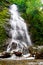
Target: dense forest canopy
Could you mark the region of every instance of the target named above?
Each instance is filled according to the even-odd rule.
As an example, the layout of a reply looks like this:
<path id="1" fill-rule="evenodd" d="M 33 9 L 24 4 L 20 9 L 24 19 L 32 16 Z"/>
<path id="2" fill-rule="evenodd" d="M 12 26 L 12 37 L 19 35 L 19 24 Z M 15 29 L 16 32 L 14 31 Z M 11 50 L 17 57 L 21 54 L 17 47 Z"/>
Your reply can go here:
<path id="1" fill-rule="evenodd" d="M 43 45 L 43 3 L 42 5 L 41 0 L 0 0 L 0 44 L 4 43 L 4 41 L 8 38 L 4 29 L 3 26 L 5 24 L 6 20 L 7 20 L 11 17 L 10 16 L 8 13 L 8 8 L 11 4 L 15 4 L 18 5 L 18 9 L 21 14 L 21 15 L 25 20 L 28 25 L 28 27 L 31 37 L 33 43 L 37 45 Z"/>

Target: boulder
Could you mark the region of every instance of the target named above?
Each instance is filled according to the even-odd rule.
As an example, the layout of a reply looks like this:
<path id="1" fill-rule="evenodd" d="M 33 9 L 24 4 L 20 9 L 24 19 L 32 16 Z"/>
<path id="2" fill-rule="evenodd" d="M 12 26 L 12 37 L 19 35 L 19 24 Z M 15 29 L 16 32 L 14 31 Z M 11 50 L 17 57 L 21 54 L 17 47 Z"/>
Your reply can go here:
<path id="1" fill-rule="evenodd" d="M 22 53 L 20 52 L 13 52 L 14 55 L 15 53 L 15 55 L 20 57 L 21 55 L 22 57 Z"/>
<path id="2" fill-rule="evenodd" d="M 2 53 L 0 53 L 0 58 L 7 58 L 11 57 L 10 53 L 4 52 Z"/>

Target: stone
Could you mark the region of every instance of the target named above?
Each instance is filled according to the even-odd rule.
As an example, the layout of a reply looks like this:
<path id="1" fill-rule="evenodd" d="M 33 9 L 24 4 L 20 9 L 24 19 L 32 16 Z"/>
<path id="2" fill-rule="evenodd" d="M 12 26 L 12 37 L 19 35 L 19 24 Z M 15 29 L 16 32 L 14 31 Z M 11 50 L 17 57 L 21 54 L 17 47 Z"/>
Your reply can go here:
<path id="1" fill-rule="evenodd" d="M 22 57 L 22 53 L 20 52 L 13 52 L 14 55 L 15 53 L 15 55 L 20 57 L 21 55 Z"/>
<path id="2" fill-rule="evenodd" d="M 11 57 L 10 53 L 4 52 L 2 53 L 0 53 L 0 58 L 7 58 Z"/>

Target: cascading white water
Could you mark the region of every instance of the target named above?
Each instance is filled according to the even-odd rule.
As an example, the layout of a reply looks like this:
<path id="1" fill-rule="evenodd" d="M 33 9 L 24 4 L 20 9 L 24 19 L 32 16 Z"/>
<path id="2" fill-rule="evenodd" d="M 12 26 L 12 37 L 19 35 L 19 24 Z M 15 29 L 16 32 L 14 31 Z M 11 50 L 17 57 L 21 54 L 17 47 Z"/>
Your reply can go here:
<path id="1" fill-rule="evenodd" d="M 25 57 L 29 56 L 28 55 L 28 46 L 29 46 L 33 45 L 31 43 L 30 37 L 28 33 L 26 23 L 25 24 L 24 20 L 20 15 L 18 11 L 17 5 L 14 4 L 10 6 L 9 11 L 11 14 L 11 18 L 9 22 L 10 26 L 11 24 L 11 30 L 10 28 L 9 34 L 11 35 L 12 39 L 9 44 L 7 48 L 7 52 L 11 52 L 15 51 L 18 52 L 18 51 L 23 53 L 23 55 L 27 55 Z M 15 55 L 11 56 L 14 58 L 15 58 Z M 15 47 L 17 48 L 14 48 Z"/>

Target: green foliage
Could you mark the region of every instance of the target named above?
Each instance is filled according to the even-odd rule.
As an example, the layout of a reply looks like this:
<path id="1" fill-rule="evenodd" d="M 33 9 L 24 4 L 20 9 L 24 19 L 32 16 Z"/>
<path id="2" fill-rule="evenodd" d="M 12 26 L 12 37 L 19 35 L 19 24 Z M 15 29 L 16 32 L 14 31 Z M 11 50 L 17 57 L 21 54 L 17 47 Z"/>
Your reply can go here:
<path id="1" fill-rule="evenodd" d="M 3 42 L 4 44 L 7 38 L 6 32 L 3 26 L 4 26 L 4 25 L 6 21 L 6 19 L 10 18 L 9 17 L 9 15 L 7 15 L 8 10 L 7 9 L 5 6 L 0 12 L 0 43 L 2 46 Z"/>
<path id="2" fill-rule="evenodd" d="M 26 11 L 27 14 L 32 13 L 35 9 L 39 9 L 41 5 L 41 1 L 39 0 L 27 0 L 26 3 L 26 8 L 27 6 Z"/>
<path id="3" fill-rule="evenodd" d="M 6 32 L 3 27 L 0 26 L 0 44 L 1 46 L 4 42 L 5 44 L 5 42 L 7 38 Z"/>
<path id="4" fill-rule="evenodd" d="M 8 10 L 5 6 L 0 12 L 0 23 L 1 25 L 5 23 L 6 19 L 9 18 L 9 15 L 7 14 Z M 2 23 L 2 21 L 3 21 L 3 22 Z"/>
<path id="5" fill-rule="evenodd" d="M 20 13 L 21 12 L 25 12 L 26 8 L 25 4 L 26 0 L 10 0 L 8 1 L 12 4 L 14 4 L 18 5 Z"/>
<path id="6" fill-rule="evenodd" d="M 30 25 L 30 31 L 32 34 L 32 41 L 38 45 L 43 45 L 43 12 L 41 11 L 36 10 L 32 13 L 35 13 L 28 16 L 29 19 L 28 19 L 30 22 L 31 27 Z"/>
<path id="7" fill-rule="evenodd" d="M 8 0 L 7 2 L 9 2 L 11 4 L 17 4 L 19 8 L 19 10 L 21 14 L 21 16 L 25 19 L 27 24 L 30 24 L 30 31 L 33 43 L 39 45 L 41 45 L 42 44 L 43 46 L 43 10 L 40 10 L 41 5 L 43 8 L 43 4 L 41 4 L 41 0 Z M 3 31 L 1 32 L 0 33 L 2 37 L 0 37 L 0 42 L 1 41 L 0 44 L 2 41 L 1 40 L 6 39 L 5 38 L 4 36 L 5 32 L 6 31 L 3 32 L 4 29 L 2 30 L 3 27 L 1 26 L 4 25 L 4 24 L 6 20 L 6 18 L 9 18 L 9 15 L 6 14 L 7 10 L 5 7 L 2 11 L 2 7 L 0 10 L 1 10 L 0 13 L 0 24 L 2 24 L 0 27 L 0 31 L 1 30 Z M 8 3 L 6 4 L 6 0 L 1 0 L 0 3 L 1 6 L 5 6 L 8 5 L 6 6 L 10 5 Z M 28 22 L 27 23 L 27 21 L 28 21 Z M 2 35 L 3 34 L 3 37 Z M 6 36 L 7 35 L 5 35 L 5 36 Z"/>
<path id="8" fill-rule="evenodd" d="M 43 46 L 43 11 L 41 10 L 40 9 L 40 8 L 42 5 L 40 1 L 41 0 L 28 0 L 30 1 L 27 0 L 26 4 L 27 8 L 26 10 L 27 18 L 31 26 L 30 27 L 30 31 L 32 35 L 31 38 L 32 36 L 32 40 L 35 44 L 40 45 L 42 44 Z"/>

